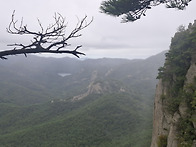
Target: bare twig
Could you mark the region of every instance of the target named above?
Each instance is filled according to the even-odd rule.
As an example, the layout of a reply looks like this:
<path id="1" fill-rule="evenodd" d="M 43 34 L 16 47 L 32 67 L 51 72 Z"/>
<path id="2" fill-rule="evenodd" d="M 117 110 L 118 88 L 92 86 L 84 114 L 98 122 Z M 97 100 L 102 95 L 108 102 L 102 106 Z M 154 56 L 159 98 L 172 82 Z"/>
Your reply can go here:
<path id="1" fill-rule="evenodd" d="M 87 27 L 92 23 L 93 19 L 91 19 L 88 23 L 87 20 L 87 16 L 85 16 L 82 20 L 78 20 L 78 22 L 75 28 L 67 35 L 65 33 L 67 26 L 65 19 L 61 14 L 57 13 L 55 13 L 54 19 L 54 23 L 49 25 L 45 30 L 40 21 L 38 18 L 38 23 L 40 27 L 41 30 L 37 32 L 29 30 L 27 27 L 27 25 L 23 25 L 23 20 L 22 18 L 18 28 L 17 23 L 19 22 L 18 21 L 14 19 L 15 14 L 15 10 L 12 15 L 12 18 L 10 23 L 7 29 L 7 32 L 11 34 L 24 35 L 31 35 L 33 36 L 31 42 L 31 44 L 25 45 L 21 43 L 9 44 L 8 46 L 14 47 L 15 48 L 11 50 L 1 51 L 0 54 L 0 58 L 3 59 L 8 59 L 4 56 L 12 55 L 23 54 L 26 56 L 31 53 L 60 53 L 60 54 L 64 53 L 71 54 L 79 58 L 79 55 L 85 55 L 84 53 L 76 51 L 81 47 L 83 47 L 81 45 L 77 46 L 74 50 L 65 50 L 66 47 L 69 46 L 68 41 L 72 38 L 76 38 L 81 36 L 82 34 L 78 33 L 82 30 Z"/>

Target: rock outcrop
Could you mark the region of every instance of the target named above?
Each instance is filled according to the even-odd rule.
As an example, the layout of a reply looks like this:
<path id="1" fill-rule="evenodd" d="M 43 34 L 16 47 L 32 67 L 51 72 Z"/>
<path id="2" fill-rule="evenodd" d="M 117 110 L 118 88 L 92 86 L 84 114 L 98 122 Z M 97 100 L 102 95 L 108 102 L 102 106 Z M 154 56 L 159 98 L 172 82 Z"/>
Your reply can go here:
<path id="1" fill-rule="evenodd" d="M 91 94 L 100 94 L 109 93 L 113 93 L 113 91 L 120 92 L 126 92 L 126 90 L 123 86 L 118 83 L 114 81 L 112 81 L 102 80 L 98 79 L 98 71 L 94 71 L 91 76 L 91 79 L 89 84 L 87 88 L 86 87 L 87 91 L 79 95 L 74 96 L 72 99 L 72 101 L 75 101 L 80 100 L 86 97 Z M 110 70 L 106 72 L 105 76 L 108 76 L 109 72 L 110 74 L 112 70 L 110 68 Z"/>
<path id="2" fill-rule="evenodd" d="M 154 105 L 153 127 L 152 142 L 151 147 L 159 147 L 158 144 L 160 137 L 163 136 L 167 137 L 167 147 L 179 147 L 180 142 L 178 140 L 178 136 L 177 125 L 179 121 L 180 118 L 183 118 L 187 116 L 188 115 L 187 112 L 188 107 L 186 103 L 183 100 L 179 106 L 178 111 L 177 111 L 172 115 L 168 112 L 167 107 L 167 102 L 164 101 L 163 95 L 167 95 L 167 91 L 168 91 L 166 83 L 162 82 L 162 80 L 159 80 L 159 83 L 157 84 Z M 196 76 L 196 55 L 194 59 L 193 57 L 192 63 L 188 71 L 186 76 L 187 78 L 186 85 L 193 83 L 194 77 L 195 74 Z M 196 130 L 196 112 L 191 116 L 193 121 L 194 127 Z M 193 143 L 192 147 L 196 147 L 196 140 L 194 140 Z"/>
<path id="3" fill-rule="evenodd" d="M 171 113 L 168 109 L 168 105 L 170 105 L 168 99 L 168 95 L 170 95 L 171 91 L 171 81 L 170 82 L 161 77 L 156 87 L 156 91 L 154 103 L 153 129 L 151 147 L 196 147 L 196 104 L 193 104 L 193 99 L 196 99 L 196 98 L 192 98 L 192 100 L 189 100 L 190 92 L 192 95 L 190 96 L 193 96 L 196 92 L 195 84 L 196 82 L 196 51 L 195 53 L 196 46 L 193 46 L 194 48 L 191 53 L 190 65 L 187 71 L 186 70 L 185 79 L 183 85 L 183 91 L 185 94 L 181 96 L 182 98 L 179 103 L 176 111 Z M 196 20 L 193 25 L 189 23 L 189 27 L 186 31 L 190 33 L 192 33 L 196 27 L 194 27 L 196 24 Z M 187 133 L 187 137 L 191 136 L 188 140 L 184 137 Z M 188 130 L 186 125 L 190 125 L 189 130 Z M 173 74 L 173 78 L 177 75 Z M 187 123 L 182 123 L 182 122 L 186 122 Z M 184 125 L 185 126 L 180 126 L 180 125 Z M 166 61 L 167 63 L 167 59 L 166 57 Z M 175 80 L 172 81 L 173 82 L 175 82 Z M 190 132 L 185 132 L 188 131 Z"/>

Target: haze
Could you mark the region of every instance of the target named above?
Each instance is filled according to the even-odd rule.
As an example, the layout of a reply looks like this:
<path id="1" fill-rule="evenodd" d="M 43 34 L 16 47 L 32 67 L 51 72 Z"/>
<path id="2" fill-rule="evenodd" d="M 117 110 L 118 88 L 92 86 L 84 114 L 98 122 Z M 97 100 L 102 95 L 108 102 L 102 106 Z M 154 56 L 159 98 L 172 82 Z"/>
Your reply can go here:
<path id="1" fill-rule="evenodd" d="M 77 39 L 70 40 L 72 45 L 70 48 L 73 48 L 77 45 L 83 45 L 81 51 L 86 53 L 86 56 L 81 58 L 100 58 L 104 57 L 119 58 L 127 58 L 131 59 L 140 58 L 146 58 L 150 56 L 169 49 L 170 41 L 179 25 L 183 25 L 187 26 L 189 23 L 194 21 L 196 12 L 195 5 L 196 7 L 196 1 L 191 2 L 185 11 L 181 11 L 173 9 L 166 9 L 164 5 L 156 7 L 146 13 L 147 16 L 133 23 L 120 23 L 121 19 L 113 17 L 100 13 L 99 7 L 102 0 L 74 0 L 70 1 L 66 0 L 33 0 L 28 1 L 22 0 L 8 0 L 1 2 L 0 17 L 1 22 L 0 33 L 0 49 L 3 50 L 8 49 L 7 44 L 14 43 L 24 43 L 28 44 L 31 38 L 19 36 L 11 35 L 6 32 L 6 28 L 11 20 L 11 16 L 14 10 L 16 11 L 16 19 L 20 20 L 23 16 L 24 23 L 34 30 L 37 30 L 39 26 L 36 19 L 39 18 L 43 25 L 46 26 L 51 23 L 55 12 L 62 14 L 66 19 L 68 23 L 68 31 L 75 27 L 78 19 L 82 19 L 87 14 L 89 22 L 93 16 L 94 20 L 92 24 L 82 32 L 83 36 Z M 57 57 L 61 57 L 58 54 Z"/>

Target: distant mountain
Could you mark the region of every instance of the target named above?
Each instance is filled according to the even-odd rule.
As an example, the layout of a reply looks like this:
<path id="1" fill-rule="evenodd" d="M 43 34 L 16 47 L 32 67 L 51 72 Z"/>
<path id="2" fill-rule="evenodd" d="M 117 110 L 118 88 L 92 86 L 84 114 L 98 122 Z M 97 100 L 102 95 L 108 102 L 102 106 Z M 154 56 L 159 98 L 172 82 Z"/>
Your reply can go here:
<path id="1" fill-rule="evenodd" d="M 59 59 L 53 58 L 46 58 L 34 56 L 29 56 L 28 58 L 18 57 L 13 57 L 5 61 L 0 61 L 0 135 L 0 147 L 9 146 L 24 147 L 28 146 L 45 147 L 51 147 L 55 146 L 60 147 L 80 147 L 84 146 L 101 147 L 125 147 L 129 146 L 138 147 L 150 146 L 152 123 L 152 108 L 155 86 L 157 82 L 156 77 L 158 68 L 163 65 L 164 59 L 164 52 L 144 60 L 110 59 L 106 58 L 100 59 L 88 59 L 83 61 L 70 58 L 63 58 Z"/>
<path id="2" fill-rule="evenodd" d="M 34 104 L 39 103 L 46 102 L 52 99 L 65 99 L 73 97 L 84 93 L 88 91 L 91 86 L 91 89 L 94 83 L 100 86 L 100 82 L 104 80 L 105 88 L 106 86 L 105 92 L 115 90 L 110 88 L 108 84 L 111 82 L 111 85 L 114 86 L 114 83 L 120 83 L 127 87 L 127 89 L 139 90 L 138 87 L 146 85 L 145 89 L 148 90 L 150 88 L 154 89 L 156 81 L 157 69 L 163 64 L 164 58 L 163 52 L 161 54 L 151 57 L 145 60 L 137 60 L 115 59 L 109 59 L 105 58 L 101 59 L 90 59 L 82 61 L 76 59 L 70 58 L 63 58 L 59 59 L 53 58 L 46 58 L 34 56 L 30 56 L 26 58 L 22 56 L 20 57 L 13 57 L 8 60 L 0 62 L 0 84 L 1 88 L 0 91 L 1 95 L 0 100 L 3 101 L 7 101 L 19 104 Z M 121 85 L 117 88 L 121 88 L 122 85 L 118 84 Z M 101 87 L 104 87 L 102 82 Z M 148 82 L 150 82 L 150 86 Z"/>

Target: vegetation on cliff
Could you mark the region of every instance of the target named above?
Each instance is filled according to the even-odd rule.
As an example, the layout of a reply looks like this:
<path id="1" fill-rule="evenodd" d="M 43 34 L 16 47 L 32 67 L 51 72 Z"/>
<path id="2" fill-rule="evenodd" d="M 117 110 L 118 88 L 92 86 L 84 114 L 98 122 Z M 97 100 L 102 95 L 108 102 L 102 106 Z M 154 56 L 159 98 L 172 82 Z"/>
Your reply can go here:
<path id="1" fill-rule="evenodd" d="M 180 118 L 180 119 L 177 125 L 178 132 L 179 136 L 178 137 L 179 141 L 183 147 L 190 147 L 195 139 L 196 139 L 195 130 L 193 123 L 194 121 L 192 117 L 196 110 L 196 75 L 192 83 L 185 84 L 186 80 L 187 73 L 193 61 L 193 57 L 196 53 L 195 48 L 196 50 L 196 21 L 193 25 L 189 24 L 188 30 L 183 26 L 179 27 L 177 32 L 174 36 L 171 41 L 170 49 L 168 53 L 166 53 L 166 59 L 165 63 L 163 67 L 159 68 L 159 73 L 157 78 L 162 80 L 167 86 L 167 94 L 162 96 L 162 98 L 166 103 L 168 112 L 173 115 L 174 113 L 179 111 L 179 105 L 183 102 L 188 106 L 186 112 L 187 116 Z"/>

